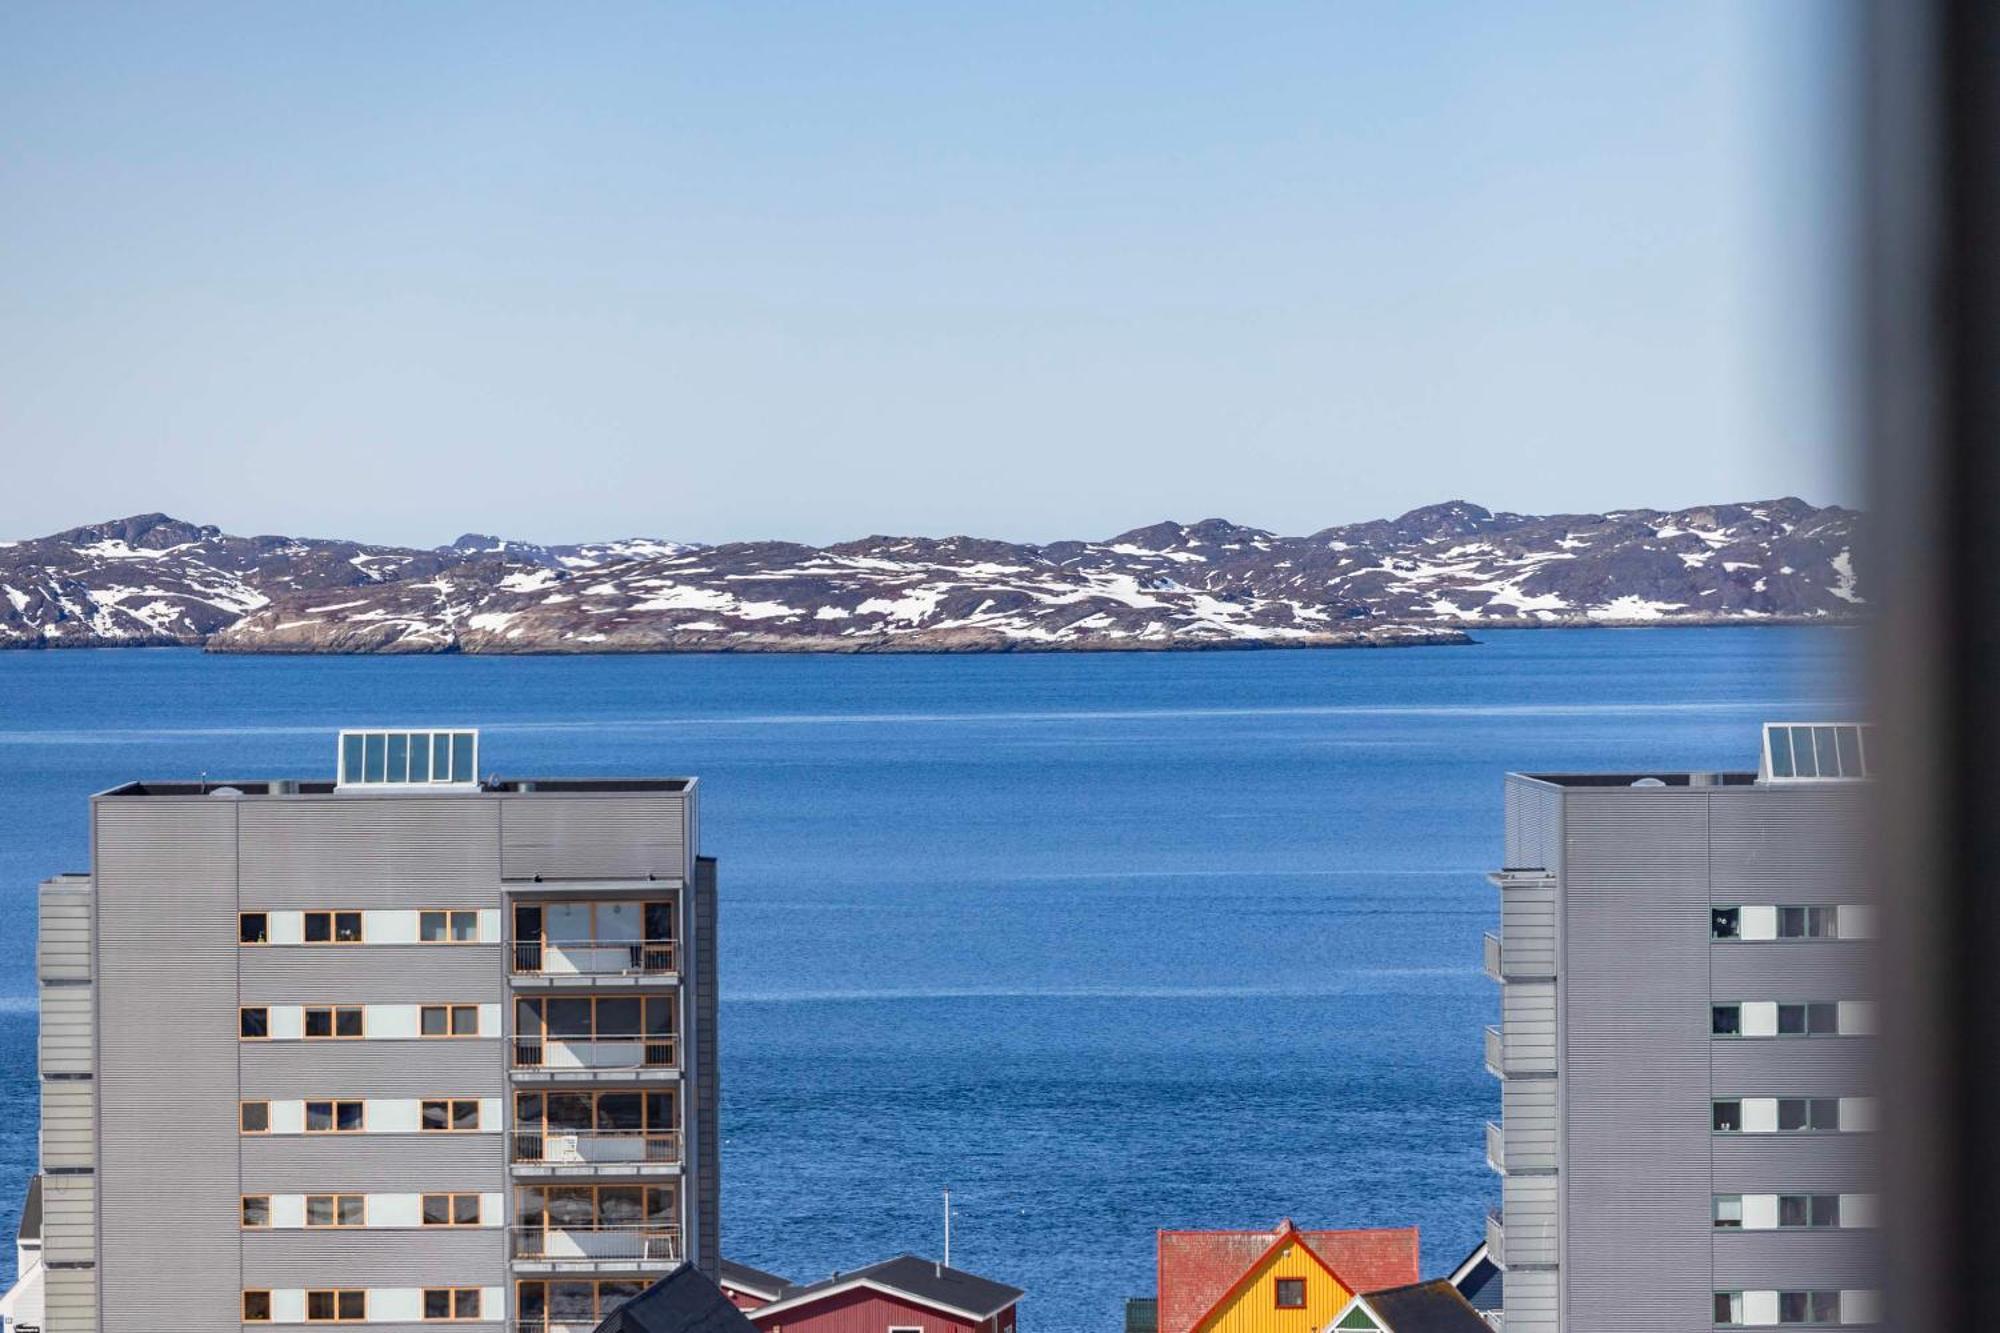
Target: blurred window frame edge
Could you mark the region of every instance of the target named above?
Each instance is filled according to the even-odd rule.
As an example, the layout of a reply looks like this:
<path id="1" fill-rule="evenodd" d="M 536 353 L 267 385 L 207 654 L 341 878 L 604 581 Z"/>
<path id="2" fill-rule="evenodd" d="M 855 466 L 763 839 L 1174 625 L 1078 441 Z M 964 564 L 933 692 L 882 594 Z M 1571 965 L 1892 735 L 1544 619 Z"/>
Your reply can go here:
<path id="1" fill-rule="evenodd" d="M 1880 1075 L 1888 1108 L 1879 1166 L 1890 1197 L 1883 1236 L 1889 1327 L 1920 1333 L 1990 1326 L 1990 1203 L 2000 1189 L 2000 1064 L 1991 1041 L 2000 1012 L 2000 809 L 1982 761 L 2000 730 L 2000 528 L 2000 154 L 2000 6 L 1973 0 L 1882 0 L 1852 10 L 1862 41 L 1862 315 L 1858 352 L 1876 590 L 1867 676 L 1882 757 L 1872 842 L 1873 882 L 1898 900 L 1882 952 L 1886 1028 Z"/>

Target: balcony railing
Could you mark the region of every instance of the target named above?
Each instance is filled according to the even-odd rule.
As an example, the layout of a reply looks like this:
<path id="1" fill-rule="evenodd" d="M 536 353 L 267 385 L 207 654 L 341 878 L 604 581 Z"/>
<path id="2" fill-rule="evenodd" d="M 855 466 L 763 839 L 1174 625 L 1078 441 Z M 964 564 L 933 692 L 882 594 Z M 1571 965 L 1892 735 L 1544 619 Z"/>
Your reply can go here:
<path id="1" fill-rule="evenodd" d="M 1486 1157 L 1489 1165 L 1494 1171 L 1504 1173 L 1506 1169 L 1505 1162 L 1504 1133 L 1501 1125 L 1488 1121 L 1485 1125 L 1485 1139 Z"/>
<path id="2" fill-rule="evenodd" d="M 1488 1025 L 1484 1030 L 1484 1050 L 1486 1069 L 1496 1077 L 1505 1077 L 1504 1044 L 1500 1028 Z"/>
<path id="3" fill-rule="evenodd" d="M 1502 1210 L 1498 1208 L 1493 1208 L 1488 1211 L 1486 1223 L 1486 1238 L 1489 1256 L 1492 1261 L 1504 1268 L 1506 1264 L 1504 1222 Z"/>
<path id="4" fill-rule="evenodd" d="M 555 1166 L 659 1166 L 679 1164 L 682 1159 L 681 1137 L 678 1131 L 522 1129 L 512 1131 L 511 1159 L 514 1163 Z"/>
<path id="5" fill-rule="evenodd" d="M 522 941 L 513 943 L 512 968 L 517 975 L 593 977 L 610 976 L 639 976 L 675 973 L 678 955 L 674 940 L 617 941 Z"/>
<path id="6" fill-rule="evenodd" d="M 677 1043 L 674 1036 L 662 1034 L 576 1038 L 517 1035 L 512 1040 L 514 1069 L 528 1070 L 618 1073 L 622 1071 L 671 1070 L 677 1066 Z"/>
<path id="7" fill-rule="evenodd" d="M 683 1255 L 679 1228 L 671 1225 L 551 1225 L 512 1228 L 512 1258 L 518 1261 L 548 1263 L 560 1268 L 589 1269 L 611 1269 L 676 1264 Z"/>
<path id="8" fill-rule="evenodd" d="M 1503 965 L 1502 942 L 1499 936 L 1491 932 L 1486 932 L 1483 937 L 1483 958 L 1485 974 L 1491 979 L 1497 981 L 1503 980 Z"/>

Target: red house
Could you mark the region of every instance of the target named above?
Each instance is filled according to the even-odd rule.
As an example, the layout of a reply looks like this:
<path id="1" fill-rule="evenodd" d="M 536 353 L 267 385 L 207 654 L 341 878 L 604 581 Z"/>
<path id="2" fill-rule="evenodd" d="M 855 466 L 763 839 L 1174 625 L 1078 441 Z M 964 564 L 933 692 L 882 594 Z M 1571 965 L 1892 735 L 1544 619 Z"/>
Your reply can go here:
<path id="1" fill-rule="evenodd" d="M 723 1258 L 720 1265 L 719 1286 L 732 1304 L 743 1310 L 755 1310 L 776 1301 L 793 1286 L 789 1279 Z"/>
<path id="2" fill-rule="evenodd" d="M 760 1333 L 1013 1333 L 1023 1291 L 909 1254 L 806 1286 L 788 1288 L 782 1298 L 748 1312 Z"/>

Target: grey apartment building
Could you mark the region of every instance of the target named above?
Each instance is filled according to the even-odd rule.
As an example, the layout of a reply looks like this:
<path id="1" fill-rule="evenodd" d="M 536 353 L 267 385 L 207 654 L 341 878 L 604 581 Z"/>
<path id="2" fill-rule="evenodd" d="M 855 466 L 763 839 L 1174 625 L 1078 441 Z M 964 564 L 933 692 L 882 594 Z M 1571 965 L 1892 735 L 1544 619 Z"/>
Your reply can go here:
<path id="1" fill-rule="evenodd" d="M 1767 724 L 1758 771 L 1507 775 L 1504 867 L 1491 876 L 1501 895 L 1501 931 L 1485 939 L 1486 970 L 1501 984 L 1501 1026 L 1486 1030 L 1486 1063 L 1502 1084 L 1502 1121 L 1487 1127 L 1487 1157 L 1501 1176 L 1503 1207 L 1488 1219 L 1488 1251 L 1505 1268 L 1505 1333 L 1678 1333 L 1757 1326 L 1874 1324 L 1879 1320 L 1872 977 L 1873 896 L 1864 873 L 1866 728 L 1847 724 Z"/>
<path id="2" fill-rule="evenodd" d="M 40 890 L 42 1282 L 47 1333 L 212 1333 L 262 1325 L 361 1322 L 386 1331 L 456 1325 L 541 1333 L 582 1328 L 686 1256 L 718 1272 L 714 861 L 699 855 L 695 780 L 480 779 L 478 736 L 471 731 L 407 729 L 341 733 L 331 781 L 134 782 L 92 797 L 90 871 L 49 880 Z"/>

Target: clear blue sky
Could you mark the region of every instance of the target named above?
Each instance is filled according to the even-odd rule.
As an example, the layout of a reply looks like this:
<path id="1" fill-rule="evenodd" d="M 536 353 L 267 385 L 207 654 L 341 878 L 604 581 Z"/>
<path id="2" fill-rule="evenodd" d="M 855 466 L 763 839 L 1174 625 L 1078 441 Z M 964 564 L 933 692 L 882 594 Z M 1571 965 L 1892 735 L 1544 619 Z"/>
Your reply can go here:
<path id="1" fill-rule="evenodd" d="M 1004 3 L 980 4 L 103 4 L 15 1 L 0 11 L 0 535 L 16 537 L 151 508 L 228 527 L 432 544 L 470 528 L 541 540 L 645 534 L 708 540 L 950 531 L 1039 540 L 1212 515 L 1295 533 L 1452 497 L 1541 512 L 1794 494 L 1847 502 L 1840 351 L 1846 170 L 1840 7 L 1806 0 L 1722 4 Z"/>

